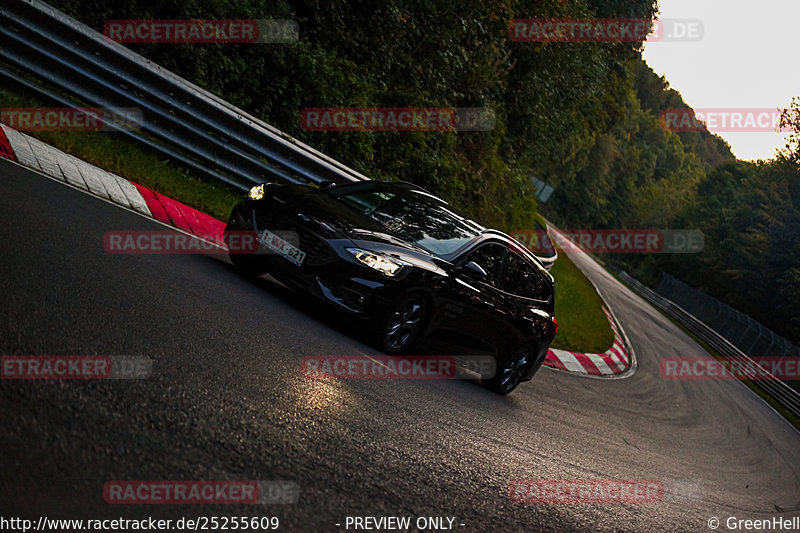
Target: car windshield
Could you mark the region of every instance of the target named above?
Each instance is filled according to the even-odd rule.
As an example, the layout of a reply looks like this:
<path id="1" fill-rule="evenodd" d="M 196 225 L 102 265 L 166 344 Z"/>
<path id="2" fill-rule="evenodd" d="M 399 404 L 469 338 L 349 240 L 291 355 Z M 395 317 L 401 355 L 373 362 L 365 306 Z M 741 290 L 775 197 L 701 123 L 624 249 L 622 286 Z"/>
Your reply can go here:
<path id="1" fill-rule="evenodd" d="M 413 190 L 377 188 L 373 189 L 350 191 L 341 191 L 333 196 L 378 223 L 390 233 L 414 244 L 436 255 L 444 256 L 453 253 L 469 241 L 480 234 L 480 227 L 453 212 L 445 203 L 423 192 Z"/>

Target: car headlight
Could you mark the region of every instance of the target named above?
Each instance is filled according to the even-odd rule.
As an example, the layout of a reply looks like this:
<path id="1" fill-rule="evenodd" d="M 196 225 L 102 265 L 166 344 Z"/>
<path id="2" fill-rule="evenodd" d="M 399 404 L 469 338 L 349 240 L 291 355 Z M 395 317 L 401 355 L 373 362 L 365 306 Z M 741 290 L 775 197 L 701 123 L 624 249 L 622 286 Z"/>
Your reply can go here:
<path id="1" fill-rule="evenodd" d="M 409 264 L 394 258 L 390 258 L 376 253 L 356 248 L 347 248 L 347 251 L 360 262 L 369 267 L 377 270 L 387 276 L 392 277 L 396 276 L 401 270 Z"/>
<path id="2" fill-rule="evenodd" d="M 248 195 L 250 199 L 255 200 L 261 200 L 264 196 L 264 190 L 266 184 L 260 184 L 255 186 L 250 189 Z"/>

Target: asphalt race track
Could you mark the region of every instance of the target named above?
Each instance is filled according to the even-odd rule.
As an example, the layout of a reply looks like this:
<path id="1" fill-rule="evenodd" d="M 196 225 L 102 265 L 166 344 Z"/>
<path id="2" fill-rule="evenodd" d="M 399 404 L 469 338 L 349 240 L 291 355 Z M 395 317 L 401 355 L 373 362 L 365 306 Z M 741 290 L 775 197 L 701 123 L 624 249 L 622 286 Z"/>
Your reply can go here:
<path id="1" fill-rule="evenodd" d="M 239 275 L 222 255 L 110 255 L 103 250 L 105 231 L 165 229 L 159 224 L 2 160 L 0 164 L 0 255 L 0 355 L 145 355 L 154 361 L 150 379 L 97 381 L 1 380 L 0 503 L 3 517 L 116 518 L 203 516 L 279 516 L 282 531 L 345 531 L 346 516 L 455 516 L 455 531 L 708 531 L 709 517 L 765 518 L 800 515 L 800 434 L 741 383 L 725 381 L 666 381 L 659 376 L 660 357 L 702 355 L 700 346 L 585 256 L 574 258 L 600 289 L 633 343 L 639 369 L 627 379 L 589 379 L 546 368 L 508 397 L 498 397 L 470 381 L 352 380 L 322 381 L 303 378 L 299 365 L 303 356 L 377 353 L 331 314 L 265 278 L 251 282 Z M 219 480 L 294 480 L 301 486 L 299 503 L 292 505 L 109 505 L 103 499 L 103 485 L 110 480 Z M 519 479 L 586 479 L 659 479 L 666 491 L 662 501 L 651 503 L 517 503 L 508 497 L 509 482 Z"/>

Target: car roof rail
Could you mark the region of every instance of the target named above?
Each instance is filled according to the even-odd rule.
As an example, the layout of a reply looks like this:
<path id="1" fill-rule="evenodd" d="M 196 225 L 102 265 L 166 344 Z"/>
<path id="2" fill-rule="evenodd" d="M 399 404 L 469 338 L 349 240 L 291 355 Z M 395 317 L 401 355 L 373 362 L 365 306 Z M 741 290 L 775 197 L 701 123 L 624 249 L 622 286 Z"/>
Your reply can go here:
<path id="1" fill-rule="evenodd" d="M 401 180 L 393 181 L 395 180 L 380 180 L 385 183 L 389 183 L 397 185 L 400 185 L 419 190 L 429 194 L 434 195 L 430 191 L 412 182 Z"/>
<path id="2" fill-rule="evenodd" d="M 513 239 L 507 234 L 506 233 L 499 230 L 490 228 L 486 228 L 483 232 L 485 234 L 490 234 Z"/>
<path id="3" fill-rule="evenodd" d="M 395 185 L 399 185 L 411 190 L 417 191 L 436 199 L 441 202 L 447 205 L 450 205 L 448 201 L 436 195 L 423 187 L 411 182 L 403 180 L 391 181 L 393 180 L 380 180 L 384 183 L 389 183 Z"/>

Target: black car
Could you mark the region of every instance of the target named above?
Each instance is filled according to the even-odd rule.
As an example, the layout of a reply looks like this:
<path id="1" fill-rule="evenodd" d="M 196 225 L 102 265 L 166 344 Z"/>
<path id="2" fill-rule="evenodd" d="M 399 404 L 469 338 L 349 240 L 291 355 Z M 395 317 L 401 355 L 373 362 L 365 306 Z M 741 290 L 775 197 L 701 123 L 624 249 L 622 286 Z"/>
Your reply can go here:
<path id="1" fill-rule="evenodd" d="M 353 317 L 363 319 L 382 351 L 391 354 L 407 351 L 416 341 L 453 353 L 493 355 L 498 367 L 495 376 L 482 382 L 497 393 L 507 394 L 522 381 L 530 380 L 542 364 L 557 329 L 554 313 L 554 282 L 551 275 L 531 253 L 506 234 L 486 228 L 454 211 L 447 203 L 413 184 L 402 182 L 368 181 L 337 185 L 328 183 L 321 186 L 264 184 L 251 188 L 247 198 L 234 208 L 225 230 L 226 240 L 238 232 L 256 232 L 260 253 L 230 248 L 230 260 L 245 273 L 252 275 L 267 273 L 282 282 L 315 295 Z"/>

